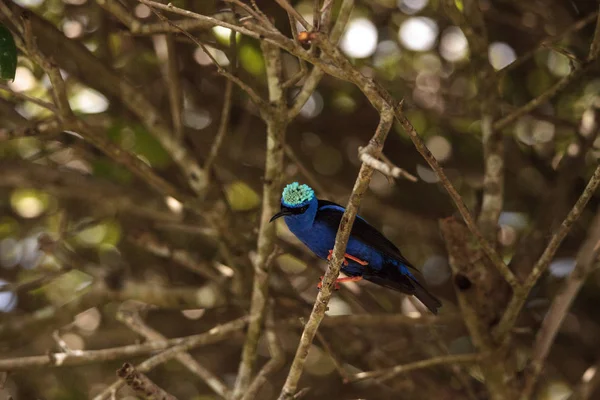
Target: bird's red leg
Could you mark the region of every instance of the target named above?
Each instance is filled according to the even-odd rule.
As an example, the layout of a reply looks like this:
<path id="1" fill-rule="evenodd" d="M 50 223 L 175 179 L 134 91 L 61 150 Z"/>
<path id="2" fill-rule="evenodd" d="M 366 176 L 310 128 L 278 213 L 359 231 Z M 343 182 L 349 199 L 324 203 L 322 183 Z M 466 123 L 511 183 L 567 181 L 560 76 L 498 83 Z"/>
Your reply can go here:
<path id="1" fill-rule="evenodd" d="M 364 261 L 357 258 L 351 255 L 347 254 L 345 254 L 345 258 L 347 258 L 354 261 L 363 266 L 365 266 L 369 264 L 367 261 Z"/>
<path id="2" fill-rule="evenodd" d="M 334 287 L 335 291 L 340 289 L 340 285 L 338 284 L 345 282 L 356 282 L 361 280 L 364 278 L 361 276 L 352 276 L 354 277 L 349 277 L 337 278 L 335 282 Z M 319 289 L 323 288 L 322 287 L 322 282 L 323 276 L 320 276 L 320 281 L 317 287 Z"/>
<path id="3" fill-rule="evenodd" d="M 345 253 L 344 258 L 344 266 L 347 266 L 348 264 L 348 259 L 352 260 L 363 266 L 365 266 L 369 264 L 367 261 L 360 260 L 360 259 L 353 256 L 347 253 Z M 329 254 L 327 258 L 329 260 L 331 260 L 333 252 L 333 250 L 329 250 Z"/>

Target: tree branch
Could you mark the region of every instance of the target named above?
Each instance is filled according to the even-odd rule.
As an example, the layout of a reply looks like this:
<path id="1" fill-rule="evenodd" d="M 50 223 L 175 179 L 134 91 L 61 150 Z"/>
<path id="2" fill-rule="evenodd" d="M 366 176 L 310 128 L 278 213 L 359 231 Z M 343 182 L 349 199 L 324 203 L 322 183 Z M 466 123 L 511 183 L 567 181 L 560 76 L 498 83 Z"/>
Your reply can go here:
<path id="1" fill-rule="evenodd" d="M 76 351 L 70 353 L 60 352 L 37 356 L 24 357 L 11 359 L 0 359 L 0 371 L 10 371 L 41 367 L 59 367 L 94 363 L 134 357 L 168 349 L 176 349 L 176 352 L 187 351 L 205 345 L 216 343 L 229 337 L 234 333 L 239 331 L 246 326 L 247 318 L 244 317 L 212 328 L 206 333 L 160 341 L 153 341 L 142 344 L 128 345 L 100 350 Z"/>

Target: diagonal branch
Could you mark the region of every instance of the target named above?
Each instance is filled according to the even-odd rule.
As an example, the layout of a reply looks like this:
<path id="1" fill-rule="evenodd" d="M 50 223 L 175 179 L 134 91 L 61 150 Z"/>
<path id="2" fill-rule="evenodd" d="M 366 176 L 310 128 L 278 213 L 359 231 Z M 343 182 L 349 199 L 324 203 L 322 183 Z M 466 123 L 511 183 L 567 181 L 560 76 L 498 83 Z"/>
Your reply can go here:
<path id="1" fill-rule="evenodd" d="M 340 222 L 340 227 L 336 236 L 332 259 L 329 264 L 322 281 L 322 288 L 315 301 L 313 309 L 305 327 L 287 378 L 279 398 L 281 400 L 288 400 L 294 397 L 308 354 L 309 349 L 313 341 L 320 324 L 323 319 L 330 299 L 333 293 L 334 282 L 339 274 L 343 258 L 350 234 L 362 197 L 367 191 L 371 177 L 374 171 L 371 167 L 363 163 L 360 170 L 345 211 Z M 376 157 L 381 153 L 385 139 L 393 123 L 394 115 L 392 108 L 382 110 L 380 121 L 376 131 L 365 151 Z"/>
<path id="2" fill-rule="evenodd" d="M 515 291 L 511 300 L 501 320 L 494 331 L 494 336 L 498 339 L 504 337 L 513 327 L 530 291 L 548 267 L 560 245 L 571 229 L 574 223 L 578 220 L 590 199 L 593 195 L 600 184 L 600 166 L 598 166 L 580 197 L 558 229 L 553 235 L 550 241 L 523 285 Z"/>
<path id="3" fill-rule="evenodd" d="M 464 363 L 468 364 L 475 363 L 481 359 L 481 354 L 457 354 L 455 355 L 450 355 L 434 357 L 426 360 L 422 360 L 385 369 L 366 372 L 361 372 L 354 375 L 350 380 L 352 382 L 361 381 L 367 379 L 377 378 L 381 377 L 380 380 L 387 380 L 402 374 L 416 370 L 440 365 Z"/>
<path id="4" fill-rule="evenodd" d="M 591 272 L 600 252 L 600 211 L 596 215 L 591 225 L 588 237 L 578 253 L 576 265 L 552 303 L 537 334 L 533 349 L 532 358 L 528 367 L 528 373 L 525 380 L 525 386 L 521 395 L 522 400 L 529 399 L 538 380 L 549 352 L 564 319 L 583 284 Z"/>

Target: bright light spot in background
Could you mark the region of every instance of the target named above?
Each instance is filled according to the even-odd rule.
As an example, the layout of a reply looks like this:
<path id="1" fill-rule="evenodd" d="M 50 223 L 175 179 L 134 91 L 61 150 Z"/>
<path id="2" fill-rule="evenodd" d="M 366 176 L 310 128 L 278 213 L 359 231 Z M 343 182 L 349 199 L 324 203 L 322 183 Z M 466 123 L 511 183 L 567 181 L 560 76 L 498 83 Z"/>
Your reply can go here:
<path id="1" fill-rule="evenodd" d="M 422 10 L 427 4 L 429 0 L 398 0 L 397 5 L 400 10 L 406 14 L 412 15 Z"/>
<path id="2" fill-rule="evenodd" d="M 185 125 L 191 128 L 199 130 L 203 129 L 207 127 L 211 124 L 212 120 L 209 112 L 205 109 L 195 110 L 189 109 L 185 109 L 183 113 L 183 121 Z"/>
<path id="3" fill-rule="evenodd" d="M 177 214 L 181 213 L 183 209 L 183 206 L 181 202 L 174 198 L 170 196 L 166 198 L 166 203 L 169 209 L 173 212 Z"/>
<path id="4" fill-rule="evenodd" d="M 500 213 L 498 224 L 501 225 L 507 225 L 511 226 L 516 229 L 519 230 L 526 228 L 527 224 L 527 219 L 524 213 L 505 211 Z"/>
<path id="5" fill-rule="evenodd" d="M 22 256 L 20 262 L 21 267 L 25 269 L 32 269 L 36 267 L 40 262 L 44 256 L 44 253 L 41 251 L 40 246 L 38 239 L 38 235 L 25 238 L 21 241 L 22 249 L 23 247 Z"/>
<path id="6" fill-rule="evenodd" d="M 225 27 L 219 26 L 215 26 L 211 29 L 216 37 L 227 43 L 229 43 L 230 33 L 231 35 L 231 29 Z"/>
<path id="7" fill-rule="evenodd" d="M 17 67 L 14 81 L 8 83 L 9 87 L 16 92 L 22 92 L 30 90 L 34 88 L 36 84 L 36 79 L 32 72 L 26 67 L 19 66 Z"/>
<path id="8" fill-rule="evenodd" d="M 424 17 L 412 17 L 403 22 L 399 31 L 399 38 L 402 44 L 408 49 L 416 51 L 428 51 L 434 46 L 438 32 L 437 24 L 432 19 Z"/>
<path id="9" fill-rule="evenodd" d="M 450 277 L 450 271 L 447 260 L 445 257 L 438 255 L 433 255 L 426 260 L 421 270 L 428 284 L 433 286 L 442 284 L 447 281 Z"/>
<path id="10" fill-rule="evenodd" d="M 301 273 L 305 271 L 307 267 L 307 265 L 299 259 L 289 254 L 284 254 L 276 259 L 276 261 L 280 269 L 286 273 L 291 274 L 297 274 Z"/>
<path id="11" fill-rule="evenodd" d="M 73 20 L 68 20 L 63 23 L 63 31 L 66 37 L 71 38 L 76 38 L 80 36 L 83 32 L 83 26 L 79 21 Z"/>
<path id="12" fill-rule="evenodd" d="M 305 362 L 306 368 L 306 372 L 312 375 L 316 375 L 323 376 L 329 374 L 335 370 L 335 366 L 331 360 L 331 358 L 318 347 L 315 345 L 311 345 Z"/>
<path id="13" fill-rule="evenodd" d="M 313 118 L 317 116 L 322 112 L 324 104 L 323 99 L 319 92 L 315 91 L 309 98 L 304 105 L 300 111 L 300 115 L 306 118 Z"/>
<path id="14" fill-rule="evenodd" d="M 549 267 L 551 274 L 557 277 L 565 277 L 570 274 L 573 269 L 574 269 L 576 264 L 576 260 L 572 258 L 558 258 L 551 263 Z"/>
<path id="15" fill-rule="evenodd" d="M 151 9 L 147 6 L 143 4 L 138 4 L 135 8 L 134 12 L 136 16 L 137 17 L 142 19 L 147 18 L 151 15 Z"/>
<path id="16" fill-rule="evenodd" d="M 439 162 L 443 162 L 450 158 L 452 151 L 452 147 L 449 141 L 445 137 L 441 136 L 433 136 L 427 140 L 426 145 L 433 155 Z"/>
<path id="17" fill-rule="evenodd" d="M 420 179 L 427 183 L 437 183 L 439 179 L 438 178 L 435 172 L 428 167 L 418 164 L 416 167 L 416 172 Z"/>
<path id="18" fill-rule="evenodd" d="M 97 91 L 89 88 L 83 88 L 77 92 L 74 96 L 69 99 L 72 108 L 78 111 L 85 113 L 92 114 L 104 112 L 108 107 L 109 103 L 107 98 Z"/>
<path id="19" fill-rule="evenodd" d="M 62 341 L 66 344 L 67 348 L 73 351 L 82 350 L 85 348 L 85 343 L 82 337 L 81 336 L 74 333 L 66 333 L 61 336 Z"/>
<path id="20" fill-rule="evenodd" d="M 214 48 L 209 46 L 205 46 L 210 54 L 212 55 L 221 66 L 229 66 L 229 61 L 227 57 L 223 51 Z M 213 63 L 211 59 L 204 51 L 202 47 L 197 47 L 194 53 L 194 60 L 199 64 L 205 66 L 210 65 Z"/>
<path id="21" fill-rule="evenodd" d="M 15 3 L 21 6 L 26 7 L 36 7 L 40 5 L 45 1 L 43 0 L 13 0 Z"/>
<path id="22" fill-rule="evenodd" d="M 213 33 L 219 42 L 220 42 L 228 46 L 230 45 L 230 41 L 231 31 L 229 28 L 227 28 L 220 26 L 216 26 L 212 28 Z M 236 42 L 239 40 L 240 34 L 236 32 Z"/>
<path id="23" fill-rule="evenodd" d="M 489 46 L 488 53 L 489 60 L 492 66 L 497 70 L 503 69 L 504 68 L 516 60 L 516 54 L 514 50 L 507 44 L 503 42 L 494 42 Z"/>
<path id="24" fill-rule="evenodd" d="M 547 65 L 551 73 L 552 73 L 556 76 L 563 77 L 567 75 L 571 72 L 571 63 L 568 57 L 564 55 L 554 51 L 550 51 L 548 55 Z"/>
<path id="25" fill-rule="evenodd" d="M 35 218 L 41 215 L 45 210 L 47 205 L 43 198 L 45 197 L 43 193 L 34 190 L 20 189 L 16 189 L 11 195 L 10 201 L 13 209 L 21 216 L 24 218 Z"/>
<path id="26" fill-rule="evenodd" d="M 582 377 L 582 381 L 587 383 L 593 379 L 597 372 L 597 370 L 596 366 L 591 366 L 585 371 Z"/>
<path id="27" fill-rule="evenodd" d="M 378 44 L 376 50 L 373 61 L 374 66 L 378 68 L 384 67 L 387 65 L 392 65 L 396 62 L 401 58 L 401 52 L 399 47 L 395 41 L 389 40 L 384 40 Z"/>
<path id="28" fill-rule="evenodd" d="M 539 399 L 542 400 L 566 400 L 570 397 L 573 392 L 567 383 L 559 381 L 555 381 L 548 384 L 541 392 Z"/>
<path id="29" fill-rule="evenodd" d="M 100 326 L 101 320 L 101 314 L 97 308 L 93 307 L 86 310 L 76 315 L 74 319 L 74 324 L 80 329 L 84 331 L 91 332 L 95 331 Z"/>
<path id="30" fill-rule="evenodd" d="M 419 318 L 421 315 L 421 313 L 413 303 L 409 296 L 405 296 L 402 301 L 401 306 L 402 313 L 407 316 L 411 318 Z M 414 298 L 419 302 L 418 299 Z"/>
<path id="31" fill-rule="evenodd" d="M 0 312 L 10 312 L 14 310 L 18 301 L 14 292 L 5 291 L 7 292 L 0 292 Z M 0 286 L 8 284 L 8 282 L 0 279 Z"/>
<path id="32" fill-rule="evenodd" d="M 350 305 L 338 297 L 332 297 L 328 306 L 328 310 L 326 311 L 326 315 L 330 316 L 341 315 L 348 315 L 352 314 L 352 311 Z"/>
<path id="33" fill-rule="evenodd" d="M 537 120 L 534 126 L 533 135 L 534 142 L 535 141 L 538 143 L 545 143 L 550 141 L 554 138 L 555 132 L 555 125 L 549 122 L 545 121 Z"/>
<path id="34" fill-rule="evenodd" d="M 93 246 L 101 243 L 106 236 L 108 230 L 105 224 L 102 223 L 95 226 L 90 227 L 81 231 L 77 235 L 77 239 L 81 242 L 86 245 Z"/>
<path id="35" fill-rule="evenodd" d="M 195 320 L 199 319 L 200 318 L 205 314 L 206 310 L 204 309 L 189 309 L 187 310 L 182 310 L 181 312 L 184 317 L 188 319 Z"/>
<path id="36" fill-rule="evenodd" d="M 498 241 L 504 246 L 509 246 L 515 243 L 517 237 L 515 228 L 511 226 L 507 225 L 500 225 L 500 229 L 498 233 Z"/>
<path id="37" fill-rule="evenodd" d="M 377 45 L 378 33 L 374 24 L 368 18 L 356 18 L 348 23 L 348 25 L 340 43 L 340 47 L 345 54 L 351 57 L 358 58 L 363 58 L 368 57 L 374 53 Z"/>
<path id="38" fill-rule="evenodd" d="M 455 26 L 446 28 L 442 35 L 440 43 L 440 53 L 445 60 L 452 62 L 461 60 L 466 57 L 468 48 L 468 43 L 466 38 L 461 29 Z"/>
<path id="39" fill-rule="evenodd" d="M 234 274 L 234 270 L 230 267 L 226 265 L 220 263 L 216 263 L 215 267 L 217 268 L 217 269 L 223 276 L 228 277 L 232 277 Z"/>
<path id="40" fill-rule="evenodd" d="M 9 269 L 13 268 L 18 265 L 21 259 L 23 250 L 21 243 L 12 237 L 8 237 L 0 241 L 0 266 Z"/>

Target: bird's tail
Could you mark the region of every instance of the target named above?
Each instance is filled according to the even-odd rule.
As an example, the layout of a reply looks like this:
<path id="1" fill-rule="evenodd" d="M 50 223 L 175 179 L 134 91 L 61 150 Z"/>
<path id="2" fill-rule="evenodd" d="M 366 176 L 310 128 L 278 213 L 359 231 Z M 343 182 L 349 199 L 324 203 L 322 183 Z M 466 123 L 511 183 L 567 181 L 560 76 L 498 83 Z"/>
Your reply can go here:
<path id="1" fill-rule="evenodd" d="M 416 278 L 408 274 L 410 280 L 413 285 L 414 289 L 414 296 L 418 298 L 432 313 L 437 315 L 439 309 L 442 305 L 439 299 L 432 295 L 422 284 L 418 282 Z"/>

